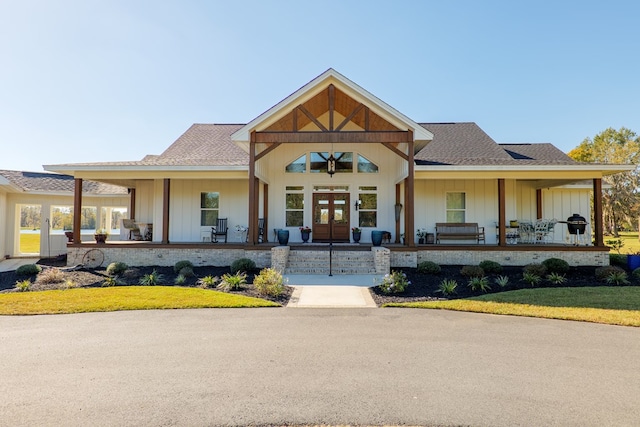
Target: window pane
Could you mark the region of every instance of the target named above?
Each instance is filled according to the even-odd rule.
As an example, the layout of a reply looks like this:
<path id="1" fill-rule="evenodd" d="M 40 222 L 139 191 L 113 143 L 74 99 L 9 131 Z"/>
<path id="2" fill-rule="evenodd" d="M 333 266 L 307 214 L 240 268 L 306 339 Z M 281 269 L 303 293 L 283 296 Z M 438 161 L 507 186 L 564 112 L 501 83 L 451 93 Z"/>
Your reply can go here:
<path id="1" fill-rule="evenodd" d="M 465 212 L 463 211 L 447 211 L 447 222 L 457 223 L 461 223 L 465 222 Z"/>
<path id="2" fill-rule="evenodd" d="M 304 189 L 304 187 L 302 186 L 286 186 L 286 190 L 289 191 L 303 191 Z"/>
<path id="3" fill-rule="evenodd" d="M 303 209 L 304 207 L 304 195 L 302 194 L 286 194 L 286 209 Z"/>
<path id="4" fill-rule="evenodd" d="M 286 226 L 291 227 L 296 226 L 298 227 L 303 226 L 303 212 L 301 211 L 287 211 L 286 214 Z"/>
<path id="5" fill-rule="evenodd" d="M 73 211 L 72 207 L 68 206 L 52 206 L 51 211 L 51 230 L 71 230 L 73 225 Z"/>
<path id="6" fill-rule="evenodd" d="M 98 228 L 97 221 L 97 207 L 90 207 L 86 208 L 81 208 L 81 229 L 88 230 L 94 230 Z"/>
<path id="7" fill-rule="evenodd" d="M 217 192 L 209 192 L 205 193 L 201 193 L 201 208 L 209 208 L 218 209 L 219 205 L 219 193 Z"/>
<path id="8" fill-rule="evenodd" d="M 377 187 L 375 186 L 360 186 L 358 187 L 360 192 L 367 191 L 377 191 Z"/>
<path id="9" fill-rule="evenodd" d="M 378 171 L 378 166 L 373 163 L 364 157 L 360 155 L 358 155 L 358 162 L 357 169 L 359 173 L 377 173 Z"/>
<path id="10" fill-rule="evenodd" d="M 336 159 L 336 173 L 349 173 L 353 172 L 353 156 L 351 152 L 337 152 L 333 155 Z"/>
<path id="11" fill-rule="evenodd" d="M 202 210 L 201 213 L 201 226 L 215 226 L 217 221 L 218 215 L 218 210 Z"/>
<path id="12" fill-rule="evenodd" d="M 310 155 L 310 172 L 315 173 L 327 173 L 327 159 L 329 158 L 329 154 L 326 152 L 311 152 Z"/>
<path id="13" fill-rule="evenodd" d="M 377 212 L 373 211 L 369 212 L 359 212 L 359 227 L 376 227 L 377 225 Z"/>
<path id="14" fill-rule="evenodd" d="M 289 164 L 285 167 L 286 172 L 295 173 L 304 173 L 306 170 L 306 154 L 300 157 L 293 162 Z"/>
<path id="15" fill-rule="evenodd" d="M 377 209 L 377 194 L 360 194 L 359 198 L 361 202 L 360 209 L 373 209 L 373 210 Z"/>
<path id="16" fill-rule="evenodd" d="M 465 193 L 447 193 L 446 198 L 446 209 L 465 209 Z"/>

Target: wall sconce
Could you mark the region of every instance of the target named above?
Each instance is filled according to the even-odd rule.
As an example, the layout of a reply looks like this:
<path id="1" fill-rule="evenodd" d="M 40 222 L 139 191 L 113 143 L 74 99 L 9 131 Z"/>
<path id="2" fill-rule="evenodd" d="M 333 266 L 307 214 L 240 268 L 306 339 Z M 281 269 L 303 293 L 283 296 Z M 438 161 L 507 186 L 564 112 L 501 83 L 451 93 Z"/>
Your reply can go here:
<path id="1" fill-rule="evenodd" d="M 332 178 L 335 172 L 336 160 L 332 153 L 327 160 L 327 172 L 330 176 Z"/>
<path id="2" fill-rule="evenodd" d="M 394 205 L 395 213 L 395 221 L 398 222 L 400 221 L 400 217 L 403 205 L 399 203 L 397 203 Z"/>
<path id="3" fill-rule="evenodd" d="M 355 210 L 358 211 L 361 204 L 362 203 L 360 199 L 356 200 L 354 206 L 355 206 Z"/>

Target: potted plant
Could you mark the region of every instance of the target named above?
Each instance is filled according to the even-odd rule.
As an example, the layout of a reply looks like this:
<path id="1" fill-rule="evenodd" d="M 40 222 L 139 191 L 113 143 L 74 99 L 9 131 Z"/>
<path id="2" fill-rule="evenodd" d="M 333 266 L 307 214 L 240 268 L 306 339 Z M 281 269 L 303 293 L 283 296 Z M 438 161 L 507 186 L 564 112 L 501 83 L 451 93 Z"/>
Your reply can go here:
<path id="1" fill-rule="evenodd" d="M 425 244 L 425 240 L 427 232 L 426 229 L 422 228 L 423 229 L 417 229 L 416 234 L 418 238 L 418 243 L 421 244 Z"/>
<path id="2" fill-rule="evenodd" d="M 277 234 L 278 241 L 280 245 L 285 246 L 288 244 L 289 236 L 289 230 L 285 229 L 278 229 Z"/>
<path id="3" fill-rule="evenodd" d="M 361 228 L 357 227 L 352 227 L 352 236 L 353 240 L 355 243 L 359 243 L 361 236 L 362 231 Z"/>
<path id="4" fill-rule="evenodd" d="M 94 237 L 96 241 L 96 243 L 100 244 L 104 244 L 105 243 L 108 236 L 109 235 L 106 229 L 101 228 L 95 230 Z"/>
<path id="5" fill-rule="evenodd" d="M 304 226 L 299 228 L 301 233 L 301 236 L 304 243 L 307 243 L 310 237 L 311 232 L 312 232 L 311 228 L 307 226 Z"/>

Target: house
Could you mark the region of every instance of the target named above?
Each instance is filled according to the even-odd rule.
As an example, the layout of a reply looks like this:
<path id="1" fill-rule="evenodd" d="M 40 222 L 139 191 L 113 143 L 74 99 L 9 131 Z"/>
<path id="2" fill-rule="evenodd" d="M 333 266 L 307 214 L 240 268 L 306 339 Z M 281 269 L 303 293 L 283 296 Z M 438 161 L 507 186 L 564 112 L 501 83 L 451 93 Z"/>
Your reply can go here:
<path id="1" fill-rule="evenodd" d="M 563 258 L 575 265 L 608 265 L 608 249 L 602 241 L 602 177 L 631 169 L 630 165 L 585 164 L 575 162 L 551 144 L 498 144 L 474 123 L 417 123 L 334 70 L 329 69 L 247 124 L 194 124 L 160 155 L 149 155 L 139 161 L 47 165 L 45 170 L 74 176 L 76 184 L 76 213 L 84 203 L 78 188 L 86 179 L 128 188 L 133 218 L 153 227 L 152 241 L 124 245 L 116 241 L 101 248 L 109 260 L 129 259 L 141 264 L 166 264 L 187 258 L 197 263 L 224 265 L 241 256 L 253 258 L 260 265 L 286 266 L 288 254 L 274 245 L 275 229 L 289 230 L 289 245 L 295 250 L 303 249 L 299 227 L 310 226 L 313 242 L 347 243 L 352 240 L 351 228 L 362 229 L 362 244 L 371 244 L 371 231 L 385 231 L 390 240 L 380 249 L 373 248 L 384 271 L 393 266 L 413 266 L 425 258 L 444 264 L 467 264 L 490 258 L 505 264 L 521 265 L 553 256 Z M 570 246 L 566 223 L 556 223 L 543 241 L 519 242 L 509 220 L 532 223 L 541 218 L 563 220 L 577 213 L 586 219 L 595 241 Z M 472 223 L 484 229 L 483 242 L 473 237 L 445 242 L 433 237 L 437 223 Z M 218 218 L 227 218 L 230 231 L 228 244 L 210 243 L 211 229 Z M 71 263 L 76 262 L 90 246 L 81 236 L 68 245 Z M 436 244 L 416 245 L 416 232 L 434 240 Z M 74 222 L 77 229 L 81 218 L 76 214 Z"/>
<path id="2" fill-rule="evenodd" d="M 64 233 L 72 229 L 75 184 L 73 176 L 52 173 L 0 170 L 0 253 L 4 257 L 53 257 L 67 253 L 67 238 Z M 108 228 L 111 234 L 110 238 L 116 240 L 120 238 L 120 218 L 126 218 L 130 200 L 126 188 L 98 182 L 85 181 L 82 186 L 82 193 L 84 200 L 82 220 L 80 227 L 83 239 L 92 239 L 96 228 Z"/>

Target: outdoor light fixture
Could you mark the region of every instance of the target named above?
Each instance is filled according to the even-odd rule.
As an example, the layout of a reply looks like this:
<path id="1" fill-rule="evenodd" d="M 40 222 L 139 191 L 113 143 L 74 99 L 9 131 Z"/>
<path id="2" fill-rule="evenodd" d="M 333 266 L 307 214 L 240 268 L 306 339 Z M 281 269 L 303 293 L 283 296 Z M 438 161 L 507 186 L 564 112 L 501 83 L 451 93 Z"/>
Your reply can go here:
<path id="1" fill-rule="evenodd" d="M 360 199 L 356 200 L 354 206 L 355 206 L 355 210 L 358 211 L 361 204 L 362 203 Z"/>
<path id="2" fill-rule="evenodd" d="M 327 172 L 330 176 L 332 178 L 335 172 L 336 160 L 332 153 L 327 160 Z"/>

